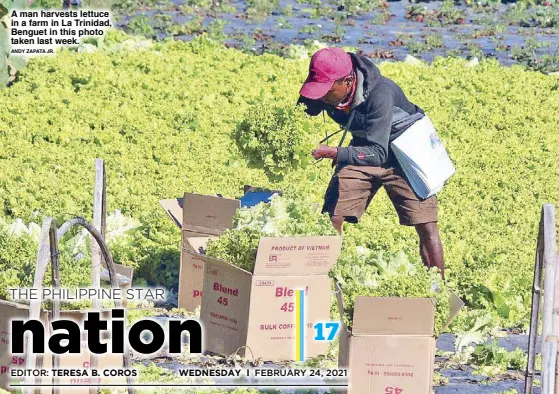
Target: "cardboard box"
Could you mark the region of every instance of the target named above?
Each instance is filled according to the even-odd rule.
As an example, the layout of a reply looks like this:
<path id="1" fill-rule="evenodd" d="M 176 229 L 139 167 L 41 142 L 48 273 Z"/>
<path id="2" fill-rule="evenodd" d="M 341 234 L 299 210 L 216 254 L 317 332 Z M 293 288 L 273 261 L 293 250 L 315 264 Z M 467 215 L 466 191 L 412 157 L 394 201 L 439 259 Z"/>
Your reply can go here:
<path id="1" fill-rule="evenodd" d="M 89 387 L 86 385 L 106 383 L 107 384 L 126 384 L 126 377 L 108 377 L 76 376 L 74 377 L 62 377 L 58 379 L 58 384 L 71 384 L 71 387 L 60 387 L 60 394 L 89 394 Z M 82 331 L 81 353 L 77 354 L 64 354 L 59 356 L 59 369 L 86 369 L 90 368 L 90 358 L 91 354 L 87 345 L 87 331 Z M 113 354 L 109 352 L 98 356 L 98 364 L 97 369 L 102 375 L 102 371 L 106 369 L 123 369 L 123 354 Z M 83 328 L 83 321 L 86 319 L 88 310 L 74 310 L 72 311 L 64 310 L 60 312 L 60 319 L 67 319 L 75 321 Z M 109 322 L 111 313 L 109 310 L 101 310 L 101 319 Z M 109 343 L 110 336 L 110 332 L 108 331 L 101 335 L 101 343 Z M 110 329 L 110 322 L 107 327 Z"/>
<path id="2" fill-rule="evenodd" d="M 16 368 L 25 369 L 25 357 L 21 355 L 12 355 L 10 344 L 11 334 L 9 320 L 14 319 L 28 320 L 29 316 L 29 309 L 27 305 L 0 300 L 0 388 L 10 392 L 16 391 L 19 387 L 9 387 L 10 381 L 10 370 Z M 89 368 L 90 354 L 87 345 L 86 331 L 82 331 L 81 354 L 64 354 L 59 356 L 59 369 Z M 99 383 L 101 379 L 89 377 L 67 377 L 58 378 L 58 384 L 69 384 L 73 385 L 59 388 L 60 394 L 89 393 L 89 387 L 84 385 Z M 48 348 L 48 341 L 51 332 L 50 327 L 51 320 L 47 311 L 42 311 L 41 318 L 48 330 L 45 330 L 45 353 L 42 358 L 42 363 L 36 368 L 52 369 L 52 354 Z M 123 354 L 106 354 L 99 355 L 98 370 L 123 367 Z M 60 319 L 70 319 L 81 325 L 86 316 L 87 311 L 60 311 Z M 104 382 L 115 384 L 126 384 L 126 378 L 103 378 Z M 35 382 L 42 384 L 55 384 L 54 379 L 45 377 Z M 52 387 L 43 387 L 34 391 L 43 394 L 51 393 Z M 102 318 L 106 319 L 110 315 L 110 311 L 102 311 Z M 106 343 L 110 335 L 106 335 L 101 342 Z"/>
<path id="3" fill-rule="evenodd" d="M 358 296 L 355 300 L 352 330 L 348 329 L 343 322 L 340 333 L 339 358 L 338 363 L 340 368 L 347 368 L 350 387 L 346 390 L 335 390 L 336 392 L 352 394 L 375 393 L 431 394 L 436 346 L 434 335 L 435 307 L 434 300 L 427 298 L 391 298 Z M 449 324 L 464 304 L 452 293 L 450 318 L 445 325 Z M 342 317 L 344 309 L 340 286 L 336 283 L 338 303 Z"/>
<path id="4" fill-rule="evenodd" d="M 237 210 L 241 205 L 239 200 L 230 199 L 214 196 L 185 193 L 183 198 L 161 200 L 160 204 L 177 226 L 182 229 L 179 282 L 178 307 L 192 312 L 199 306 L 202 293 L 204 269 L 204 262 L 196 255 L 195 251 L 199 251 L 201 247 L 204 248 L 211 237 L 218 236 L 233 226 L 233 218 Z"/>
<path id="5" fill-rule="evenodd" d="M 11 380 L 10 371 L 13 369 L 25 369 L 25 357 L 22 355 L 11 355 L 11 319 L 26 320 L 29 318 L 29 306 L 8 301 L 0 300 L 0 388 L 11 392 L 16 391 L 19 387 L 9 387 Z M 39 362 L 38 368 L 51 368 L 50 357 L 43 357 Z M 41 319 L 46 326 L 48 323 L 48 314 L 44 310 L 41 315 Z M 43 394 L 51 393 L 51 388 L 42 388 L 39 392 Z M 40 381 L 36 383 L 46 384 L 50 384 L 47 378 Z M 47 341 L 50 336 L 48 330 L 45 331 L 45 338 Z"/>
<path id="6" fill-rule="evenodd" d="M 115 263 L 114 265 L 117 276 L 117 282 L 119 287 L 123 293 L 132 287 L 134 270 L 132 267 L 127 266 Z M 109 271 L 105 262 L 103 262 L 102 265 L 101 276 L 101 280 L 107 283 L 110 288 L 111 285 L 110 280 L 110 276 Z"/>
<path id="7" fill-rule="evenodd" d="M 126 308 L 128 305 L 129 301 L 126 296 L 127 291 L 132 288 L 134 269 L 131 267 L 115 263 L 114 265 L 117 276 L 117 282 L 122 294 L 122 298 L 121 300 L 122 306 Z M 102 263 L 101 277 L 101 281 L 104 282 L 106 287 L 111 287 L 110 276 L 109 271 L 105 262 Z"/>
<path id="8" fill-rule="evenodd" d="M 305 305 L 306 317 L 306 347 L 305 356 L 311 358 L 327 352 L 328 345 L 327 341 L 314 341 L 314 323 L 330 320 L 331 292 L 331 282 L 327 274 L 337 260 L 341 250 L 341 236 L 318 236 L 316 237 L 264 237 L 260 239 L 255 265 L 254 272 L 248 272 L 227 262 L 206 256 L 198 256 L 206 262 L 200 318 L 204 325 L 204 346 L 206 351 L 227 356 L 234 353 L 247 357 L 261 358 L 272 361 L 295 360 L 295 289 L 306 289 Z"/>
<path id="9" fill-rule="evenodd" d="M 233 217 L 241 206 L 252 206 L 266 199 L 274 193 L 282 194 L 278 191 L 268 191 L 245 184 L 244 195 L 241 199 L 229 199 L 218 196 L 185 193 L 183 198 L 178 198 L 161 200 L 160 204 L 174 223 L 182 230 L 180 261 L 178 307 L 192 312 L 201 304 L 204 270 L 204 261 L 198 257 L 200 249 L 205 248 L 209 239 L 217 237 L 233 226 Z"/>

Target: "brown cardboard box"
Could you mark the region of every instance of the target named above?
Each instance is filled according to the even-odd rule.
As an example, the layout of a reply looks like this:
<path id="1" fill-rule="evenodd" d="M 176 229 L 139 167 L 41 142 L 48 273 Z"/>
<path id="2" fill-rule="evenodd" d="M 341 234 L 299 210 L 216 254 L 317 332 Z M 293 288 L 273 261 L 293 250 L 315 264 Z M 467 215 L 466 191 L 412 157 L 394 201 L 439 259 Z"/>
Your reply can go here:
<path id="1" fill-rule="evenodd" d="M 328 342 L 314 341 L 314 324 L 320 321 L 328 321 L 330 316 L 331 282 L 328 276 L 329 271 L 336 262 L 341 250 L 341 237 L 333 236 L 318 236 L 316 237 L 264 237 L 260 240 L 253 274 L 227 262 L 205 256 L 200 256 L 206 264 L 200 319 L 203 323 L 205 332 L 204 345 L 205 350 L 216 354 L 229 355 L 237 352 L 241 356 L 260 358 L 272 361 L 295 360 L 295 289 L 306 290 L 305 304 L 306 318 L 306 357 L 314 357 L 327 352 Z"/>
<path id="2" fill-rule="evenodd" d="M 114 267 L 117 274 L 117 281 L 120 289 L 124 293 L 132 287 L 134 269 L 131 267 L 115 263 Z M 107 271 L 106 275 L 102 275 L 102 280 L 107 283 L 109 288 L 111 286 L 110 281 L 110 276 Z M 107 265 L 103 261 L 102 266 L 104 270 L 108 271 Z M 119 277 L 120 274 L 123 277 Z"/>
<path id="3" fill-rule="evenodd" d="M 86 385 L 97 384 L 126 384 L 126 377 L 117 378 L 111 377 L 74 376 L 76 377 L 62 377 L 58 379 L 58 384 L 69 384 L 73 386 L 69 387 L 60 387 L 60 394 L 89 394 L 89 387 Z M 81 354 L 64 354 L 59 356 L 60 369 L 88 369 L 90 366 L 90 352 L 87 345 L 87 332 L 82 330 Z M 98 365 L 97 369 L 101 375 L 104 369 L 123 369 L 123 355 L 109 353 L 98 355 Z M 83 328 L 83 321 L 86 319 L 88 310 L 79 310 L 69 311 L 65 310 L 60 312 L 60 318 L 73 320 Z M 110 311 L 106 310 L 101 310 L 101 320 L 110 321 Z M 109 343 L 110 334 L 107 331 L 101 338 L 101 343 Z M 110 322 L 107 327 L 110 329 Z"/>
<path id="4" fill-rule="evenodd" d="M 0 300 L 0 388 L 9 391 L 16 391 L 19 387 L 7 387 L 10 383 L 10 370 L 16 368 L 25 368 L 25 357 L 21 355 L 12 355 L 10 351 L 10 327 L 9 320 L 17 318 L 27 320 L 29 316 L 29 307 L 26 305 Z M 100 379 L 89 377 L 64 377 L 55 382 L 53 378 L 45 378 L 35 382 L 43 384 L 69 384 L 73 386 L 60 387 L 59 394 L 73 394 L 78 393 L 89 394 L 88 386 L 78 387 L 82 385 L 100 383 Z M 89 368 L 90 354 L 87 345 L 86 331 L 82 333 L 81 354 L 64 354 L 59 356 L 59 369 L 76 369 Z M 42 359 L 42 365 L 36 368 L 52 369 L 52 354 L 48 348 L 48 339 L 51 333 L 49 314 L 43 310 L 41 317 L 46 328 L 45 353 Z M 107 354 L 99 356 L 98 370 L 117 368 L 122 368 L 123 364 L 122 354 Z M 60 311 L 60 318 L 73 320 L 82 327 L 87 311 Z M 126 378 L 103 378 L 103 382 L 114 384 L 126 384 Z M 40 390 L 41 394 L 51 393 L 51 387 L 42 387 Z M 110 314 L 110 311 L 102 311 L 102 319 L 107 319 Z M 107 343 L 108 334 L 102 342 Z M 14 382 L 20 379 L 14 378 Z"/>
<path id="5" fill-rule="evenodd" d="M 127 307 L 129 301 L 126 296 L 126 293 L 128 289 L 132 288 L 133 280 L 134 269 L 131 267 L 115 263 L 114 265 L 117 276 L 117 282 L 121 291 L 122 297 L 121 302 L 123 307 Z M 103 261 L 102 266 L 105 271 L 105 274 L 101 273 L 101 280 L 104 282 L 101 287 L 111 287 L 110 276 L 107 266 Z M 122 277 L 118 276 L 122 275 Z"/>
<path id="6" fill-rule="evenodd" d="M 8 387 L 10 383 L 16 383 L 19 378 L 11 378 L 10 373 L 11 369 L 25 369 L 25 357 L 22 355 L 12 355 L 10 342 L 11 340 L 11 319 L 26 320 L 29 318 L 29 306 L 8 301 L 0 300 L 0 388 L 9 391 L 16 391 L 18 387 Z M 50 358 L 43 357 L 41 365 L 37 368 L 51 368 Z M 48 327 L 48 315 L 44 310 L 41 315 L 42 323 Z M 46 394 L 52 391 L 48 388 L 42 388 L 40 392 Z M 49 334 L 48 330 L 45 330 L 45 337 L 48 341 Z M 46 384 L 51 384 L 45 379 L 39 383 Z"/>
<path id="7" fill-rule="evenodd" d="M 352 332 L 342 323 L 339 352 L 339 368 L 348 368 L 348 379 L 350 386 L 348 390 L 335 390 L 340 393 L 357 394 L 375 393 L 392 394 L 402 393 L 409 394 L 431 394 L 436 342 L 434 335 L 435 306 L 434 300 L 427 298 L 382 298 L 358 296 L 355 301 Z M 451 294 L 451 312 L 447 325 L 450 323 L 463 304 L 456 296 Z M 338 285 L 337 299 L 342 317 L 344 308 L 340 289 Z"/>
<path id="8" fill-rule="evenodd" d="M 63 385 L 73 385 L 70 387 L 60 387 L 60 394 L 89 394 L 89 389 L 88 385 L 97 384 L 122 384 L 126 385 L 126 378 L 122 377 L 106 377 L 102 376 L 96 377 L 90 376 L 59 377 L 57 383 Z M 59 360 L 59 369 L 90 369 L 90 353 L 87 344 L 87 340 L 82 340 L 80 354 L 68 354 L 60 355 Z M 123 369 L 123 358 L 122 354 L 108 354 L 98 356 L 98 370 L 101 375 L 105 369 Z"/>
<path id="9" fill-rule="evenodd" d="M 233 217 L 241 204 L 239 200 L 207 195 L 185 193 L 183 198 L 161 200 L 160 204 L 175 224 L 182 230 L 179 283 L 178 306 L 189 311 L 194 311 L 200 304 L 203 284 L 204 262 L 193 252 L 198 251 L 200 247 L 205 247 L 208 240 L 212 237 L 218 236 L 233 226 Z"/>

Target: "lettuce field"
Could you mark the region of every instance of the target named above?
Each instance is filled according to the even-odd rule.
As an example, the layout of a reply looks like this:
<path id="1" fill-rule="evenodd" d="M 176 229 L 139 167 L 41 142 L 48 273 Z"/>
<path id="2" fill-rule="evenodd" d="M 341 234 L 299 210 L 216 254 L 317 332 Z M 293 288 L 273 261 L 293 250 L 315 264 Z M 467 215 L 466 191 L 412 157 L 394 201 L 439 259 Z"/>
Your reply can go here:
<path id="1" fill-rule="evenodd" d="M 294 106 L 308 67 L 308 60 L 285 59 L 271 54 L 250 55 L 200 36 L 187 43 L 179 41 L 141 41 L 115 30 L 100 41 L 73 51 L 65 50 L 53 58 L 33 58 L 11 86 L 0 91 L 0 297 L 5 298 L 7 287 L 31 285 L 38 242 L 32 231 L 14 231 L 16 222 L 28 229 L 47 215 L 60 221 L 79 215 L 91 221 L 95 157 L 106 160 L 108 213 L 118 210 L 134 224 L 124 236 L 114 237 L 110 244 L 116 262 L 135 267 L 138 284 L 160 285 L 177 292 L 180 232 L 169 220 L 157 201 L 191 192 L 237 198 L 243 194 L 243 184 L 280 189 L 286 194 L 320 204 L 331 174 L 329 162 L 309 163 L 271 178 L 266 169 L 248 162 L 240 151 L 234 135 L 250 110 L 273 105 Z M 519 66 L 504 67 L 489 58 L 474 66 L 459 58 L 436 58 L 432 64 L 381 63 L 380 72 L 399 83 L 411 100 L 428 112 L 458 170 L 439 195 L 439 224 L 445 255 L 447 287 L 453 289 L 468 305 L 449 329 L 461 334 L 480 326 L 527 331 L 537 231 L 542 203 L 559 203 L 559 132 L 559 77 L 526 70 Z M 400 226 L 392 205 L 383 191 L 376 196 L 360 224 L 345 227 L 343 253 L 335 272 L 355 278 L 355 269 L 366 261 L 353 258 L 357 247 L 365 248 L 395 276 L 400 265 L 421 264 L 416 230 Z M 89 285 L 88 248 L 83 248 L 83 258 L 76 258 L 78 247 L 67 239 L 62 250 L 62 285 Z M 331 120 L 320 117 L 309 120 L 309 138 L 316 143 L 338 128 Z"/>

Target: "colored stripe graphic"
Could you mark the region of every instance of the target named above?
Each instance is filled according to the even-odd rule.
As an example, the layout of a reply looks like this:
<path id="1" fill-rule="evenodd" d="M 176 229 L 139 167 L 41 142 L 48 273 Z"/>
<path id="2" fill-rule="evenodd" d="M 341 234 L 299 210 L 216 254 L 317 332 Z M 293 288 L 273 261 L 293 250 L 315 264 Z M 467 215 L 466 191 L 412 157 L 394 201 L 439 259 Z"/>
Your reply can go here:
<path id="1" fill-rule="evenodd" d="M 304 341 L 305 337 L 305 320 L 304 307 L 305 299 L 304 290 L 298 290 L 295 294 L 295 320 L 296 318 L 295 327 L 296 357 L 298 361 L 304 361 L 305 357 L 305 345 Z"/>

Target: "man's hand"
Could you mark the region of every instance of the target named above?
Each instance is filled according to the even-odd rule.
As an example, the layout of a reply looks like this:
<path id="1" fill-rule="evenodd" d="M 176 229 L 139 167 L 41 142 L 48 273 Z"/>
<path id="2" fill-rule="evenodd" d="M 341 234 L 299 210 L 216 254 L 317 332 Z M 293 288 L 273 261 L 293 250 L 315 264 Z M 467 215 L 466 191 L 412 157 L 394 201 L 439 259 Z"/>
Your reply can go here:
<path id="1" fill-rule="evenodd" d="M 326 145 L 320 144 L 318 149 L 315 149 L 312 153 L 313 158 L 317 160 L 323 158 L 334 159 L 334 161 L 337 157 L 337 148 L 335 147 L 331 147 Z"/>

